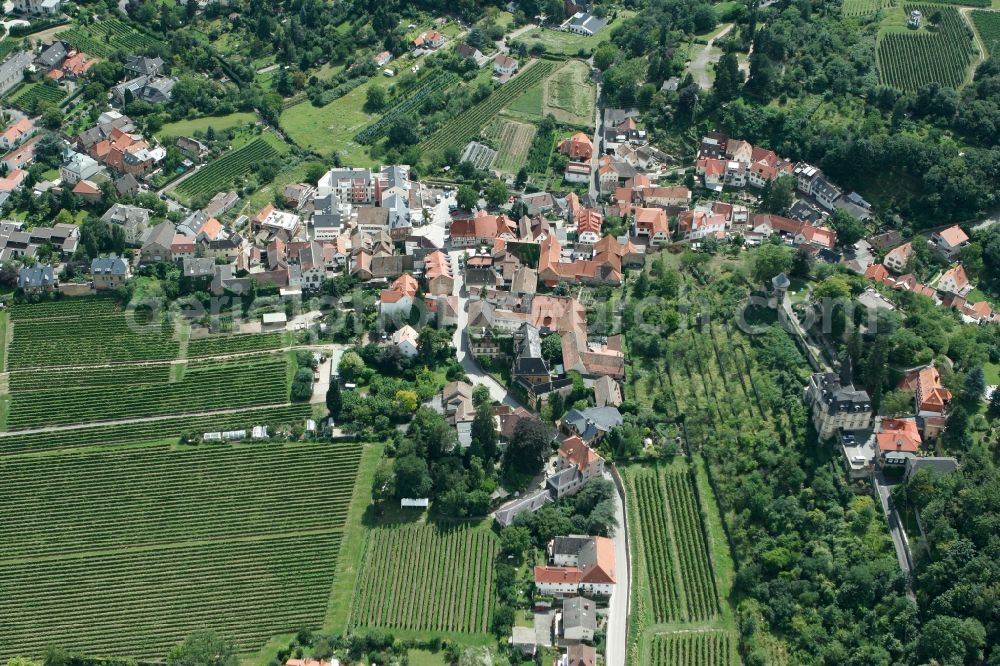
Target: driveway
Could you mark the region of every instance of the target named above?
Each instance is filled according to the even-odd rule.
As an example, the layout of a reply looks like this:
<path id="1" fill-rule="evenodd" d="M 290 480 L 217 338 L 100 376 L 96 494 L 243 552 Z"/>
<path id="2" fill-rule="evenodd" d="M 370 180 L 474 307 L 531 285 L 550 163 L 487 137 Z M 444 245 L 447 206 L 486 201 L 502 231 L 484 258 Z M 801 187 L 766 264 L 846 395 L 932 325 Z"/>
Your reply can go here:
<path id="1" fill-rule="evenodd" d="M 617 490 L 614 494 L 615 504 L 615 516 L 619 526 L 613 537 L 615 552 L 615 573 L 616 583 L 615 590 L 609 602 L 609 615 L 608 619 L 605 662 L 608 666 L 625 666 L 627 647 L 627 630 L 631 580 L 629 574 L 627 541 L 628 537 L 622 500 Z M 604 477 L 612 481 L 610 474 L 606 472 Z"/>
<path id="2" fill-rule="evenodd" d="M 451 250 L 449 254 L 453 274 L 455 278 L 455 287 L 458 298 L 458 325 L 452 341 L 456 351 L 456 357 L 470 381 L 474 386 L 484 385 L 489 389 L 491 397 L 494 401 L 513 407 L 525 406 L 515 397 L 499 382 L 481 368 L 469 351 L 467 331 L 468 321 L 468 294 L 464 287 L 464 277 L 459 265 L 459 257 L 463 255 L 464 250 Z"/>
<path id="3" fill-rule="evenodd" d="M 906 594 L 912 601 L 916 600 L 912 587 L 913 575 L 911 565 L 912 557 L 910 553 L 909 543 L 895 507 L 890 504 L 890 492 L 891 486 L 880 471 L 875 473 L 874 482 L 884 513 L 887 519 L 889 529 L 900 567 L 906 578 Z"/>

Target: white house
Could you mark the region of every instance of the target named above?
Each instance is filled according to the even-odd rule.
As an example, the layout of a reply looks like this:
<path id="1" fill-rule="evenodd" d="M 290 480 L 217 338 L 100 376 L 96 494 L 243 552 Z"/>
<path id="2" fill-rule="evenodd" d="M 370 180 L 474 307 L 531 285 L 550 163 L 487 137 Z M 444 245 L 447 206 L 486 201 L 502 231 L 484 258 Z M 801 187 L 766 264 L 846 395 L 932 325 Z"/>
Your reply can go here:
<path id="1" fill-rule="evenodd" d="M 510 76 L 517 72 L 518 68 L 518 61 L 510 56 L 502 54 L 498 54 L 494 59 L 494 72 L 501 76 Z"/>
<path id="2" fill-rule="evenodd" d="M 951 258 L 957 255 L 963 247 L 967 245 L 969 241 L 968 235 L 956 224 L 946 229 L 932 234 L 931 239 L 938 251 L 946 257 Z"/>
<path id="3" fill-rule="evenodd" d="M 605 537 L 585 536 L 575 536 L 557 537 L 549 544 L 548 550 L 551 564 L 534 567 L 534 582 L 539 593 L 556 596 L 575 596 L 582 593 L 603 596 L 609 596 L 613 593 L 615 585 L 615 556 L 613 540 Z"/>
<path id="4" fill-rule="evenodd" d="M 394 333 L 392 338 L 393 342 L 400 351 L 403 356 L 407 358 L 412 358 L 416 356 L 418 352 L 419 333 L 409 325 L 405 325 Z"/>

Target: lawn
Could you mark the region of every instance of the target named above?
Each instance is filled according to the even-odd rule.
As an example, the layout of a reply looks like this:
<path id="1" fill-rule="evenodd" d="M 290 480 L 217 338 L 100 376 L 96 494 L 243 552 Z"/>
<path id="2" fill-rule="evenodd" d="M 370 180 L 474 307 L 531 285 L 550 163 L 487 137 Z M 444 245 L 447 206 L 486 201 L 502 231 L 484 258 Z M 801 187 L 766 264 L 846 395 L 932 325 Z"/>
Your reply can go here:
<path id="1" fill-rule="evenodd" d="M 586 36 L 566 31 L 544 28 L 535 29 L 521 35 L 516 39 L 532 46 L 536 43 L 540 43 L 544 47 L 546 52 L 557 55 L 576 56 L 583 52 L 589 56 L 600 44 L 609 40 L 613 29 L 624 22 L 633 12 L 620 11 L 618 17 L 596 35 Z"/>
<path id="2" fill-rule="evenodd" d="M 208 116 L 189 120 L 185 120 L 164 124 L 156 134 L 157 138 L 191 136 L 197 133 L 205 133 L 210 126 L 217 131 L 221 131 L 247 124 L 256 122 L 256 114 L 251 112 L 236 112 L 221 116 Z"/>
<path id="3" fill-rule="evenodd" d="M 293 165 L 281 171 L 271 183 L 262 187 L 244 200 L 241 212 L 245 214 L 254 213 L 274 200 L 277 193 L 283 190 L 286 185 L 299 182 L 304 182 L 309 169 L 314 166 L 327 166 L 324 162 L 313 160 L 307 160 Z"/>
<path id="4" fill-rule="evenodd" d="M 1000 364 L 992 363 L 987 363 L 983 365 L 986 381 L 988 385 L 1000 385 Z"/>
<path id="5" fill-rule="evenodd" d="M 570 60 L 546 80 L 544 85 L 543 114 L 552 114 L 560 123 L 589 128 L 593 127 L 595 118 L 596 88 L 591 80 L 589 64 L 579 60 Z"/>
<path id="6" fill-rule="evenodd" d="M 339 153 L 344 163 L 354 166 L 371 167 L 377 164 L 368 154 L 366 147 L 355 142 L 353 138 L 359 131 L 374 121 L 377 117 L 364 111 L 367 89 L 380 79 L 374 78 L 340 98 L 322 107 L 316 107 L 306 101 L 286 109 L 280 116 L 280 126 L 295 143 L 301 147 L 315 151 L 324 157 Z"/>
<path id="7" fill-rule="evenodd" d="M 443 653 L 439 652 L 436 653 L 424 650 L 412 649 L 407 652 L 409 666 L 447 666 Z"/>

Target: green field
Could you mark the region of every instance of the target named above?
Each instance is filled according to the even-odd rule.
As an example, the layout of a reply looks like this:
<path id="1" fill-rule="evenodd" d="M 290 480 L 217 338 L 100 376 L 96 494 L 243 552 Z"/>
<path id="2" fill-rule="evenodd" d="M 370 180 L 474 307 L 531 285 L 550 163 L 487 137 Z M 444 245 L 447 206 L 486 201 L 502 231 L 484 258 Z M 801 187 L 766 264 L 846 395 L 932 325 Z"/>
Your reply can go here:
<path id="1" fill-rule="evenodd" d="M 77 25 L 70 29 L 60 33 L 60 37 L 74 47 L 88 54 L 106 59 L 112 57 L 118 51 L 125 51 L 129 53 L 143 53 L 153 48 L 165 46 L 156 39 L 139 31 L 117 18 L 109 17 L 86 26 Z"/>
<path id="2" fill-rule="evenodd" d="M 843 0 L 842 9 L 843 16 L 848 17 L 856 17 L 873 15 L 881 9 L 893 5 L 894 0 Z"/>
<path id="3" fill-rule="evenodd" d="M 273 134 L 268 133 L 242 146 L 231 150 L 181 182 L 172 191 L 181 198 L 190 199 L 212 195 L 236 183 L 252 172 L 254 168 L 262 162 L 276 158 L 282 154 L 284 148 Z"/>
<path id="4" fill-rule="evenodd" d="M 282 332 L 260 334 L 213 335 L 189 340 L 186 354 L 190 358 L 208 356 L 215 356 L 278 349 L 288 345 L 288 335 Z"/>
<path id="5" fill-rule="evenodd" d="M 281 113 L 280 126 L 290 139 L 301 147 L 314 151 L 327 158 L 338 153 L 347 165 L 366 167 L 375 166 L 376 162 L 370 158 L 365 147 L 354 140 L 355 135 L 374 121 L 376 117 L 364 111 L 367 89 L 379 80 L 375 78 L 322 107 L 316 107 L 307 101 L 294 105 Z"/>
<path id="6" fill-rule="evenodd" d="M 602 43 L 609 40 L 613 29 L 624 22 L 632 12 L 620 11 L 617 19 L 611 22 L 595 36 L 586 36 L 566 31 L 544 28 L 535 29 L 521 35 L 517 39 L 532 47 L 537 43 L 543 45 L 546 52 L 552 54 L 568 56 L 577 56 L 582 52 L 589 56 Z"/>
<path id="7" fill-rule="evenodd" d="M 526 164 L 528 154 L 536 132 L 536 127 L 531 124 L 498 118 L 493 122 L 489 124 L 484 132 L 491 144 L 498 149 L 498 156 L 492 168 L 510 175 L 516 175 L 519 169 Z"/>
<path id="8" fill-rule="evenodd" d="M 547 79 L 544 85 L 543 114 L 551 114 L 561 123 L 577 126 L 593 127 L 595 118 L 596 89 L 590 77 L 590 67 L 584 61 L 571 60 Z"/>
<path id="9" fill-rule="evenodd" d="M 205 133 L 210 126 L 216 131 L 222 131 L 256 122 L 256 114 L 251 112 L 235 112 L 230 114 L 221 116 L 208 116 L 189 120 L 185 120 L 164 124 L 156 134 L 157 138 L 170 137 L 193 136 L 196 132 Z"/>
<path id="10" fill-rule="evenodd" d="M 651 666 L 735 666 L 740 664 L 734 638 L 727 633 L 714 631 L 699 631 L 690 633 L 657 635 L 654 639 Z"/>
<path id="11" fill-rule="evenodd" d="M 977 10 L 971 12 L 970 16 L 977 31 L 988 53 L 996 53 L 1000 52 L 1000 12 L 992 11 Z"/>
<path id="12" fill-rule="evenodd" d="M 143 310 L 125 311 L 112 299 L 99 298 L 56 301 L 12 307 L 10 313 L 13 338 L 8 350 L 8 369 L 15 370 L 49 366 L 112 363 L 170 359 L 177 356 L 178 345 L 165 321 Z"/>
<path id="13" fill-rule="evenodd" d="M 166 364 L 97 368 L 91 367 L 12 373 L 10 377 L 11 399 L 6 427 L 11 430 L 71 424 L 89 424 L 105 421 L 281 404 L 288 402 L 287 367 L 291 360 L 284 354 L 259 354 L 226 361 L 190 361 L 179 366 Z M 182 370 L 182 378 L 177 380 L 171 370 Z M 14 341 L 19 336 L 15 324 Z"/>
<path id="14" fill-rule="evenodd" d="M 11 104 L 17 108 L 27 112 L 33 112 L 36 105 L 40 102 L 49 102 L 57 104 L 63 100 L 66 96 L 66 92 L 59 87 L 43 83 L 31 83 L 21 88 L 11 99 Z"/>
<path id="15" fill-rule="evenodd" d="M 977 51 L 969 36 L 966 23 L 954 6 L 906 4 L 900 13 L 898 9 L 887 20 L 877 40 L 876 61 L 880 80 L 883 84 L 904 90 L 915 90 L 924 85 L 933 82 L 957 88 L 961 86 L 966 80 L 971 62 Z M 920 10 L 924 16 L 924 23 L 919 30 L 910 30 L 905 27 L 905 17 L 913 10 Z M 926 29 L 928 17 L 936 12 L 942 14 L 941 26 L 932 33 Z"/>
<path id="16" fill-rule="evenodd" d="M 418 632 L 423 639 L 429 634 L 484 634 L 490 630 L 493 605 L 494 562 L 498 549 L 498 542 L 491 532 L 482 527 L 422 525 L 378 527 L 370 531 L 367 537 L 364 562 L 352 605 L 349 625 L 354 628 L 375 628 L 391 630 L 398 635 L 400 631 Z"/>
<path id="17" fill-rule="evenodd" d="M 0 457 L 0 612 L 5 628 L 0 634 L 0 660 L 16 655 L 38 658 L 52 642 L 69 651 L 162 660 L 168 650 L 193 630 L 209 626 L 234 639 L 244 652 L 258 649 L 275 634 L 322 628 L 363 449 L 358 445 L 260 443 L 252 445 L 214 445 L 185 450 L 161 446 Z"/>

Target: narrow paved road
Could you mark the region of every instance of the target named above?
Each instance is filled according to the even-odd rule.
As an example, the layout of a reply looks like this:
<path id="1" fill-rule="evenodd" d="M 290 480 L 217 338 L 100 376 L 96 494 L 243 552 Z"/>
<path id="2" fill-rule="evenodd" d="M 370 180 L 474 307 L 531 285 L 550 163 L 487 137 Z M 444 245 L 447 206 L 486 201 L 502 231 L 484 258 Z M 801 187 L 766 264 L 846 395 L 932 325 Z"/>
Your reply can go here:
<path id="1" fill-rule="evenodd" d="M 877 472 L 874 478 L 874 483 L 884 512 L 886 516 L 890 533 L 900 567 L 906 578 L 906 594 L 911 600 L 917 601 L 912 587 L 913 577 L 912 569 L 910 565 L 911 557 L 909 543 L 895 507 L 890 504 L 890 486 L 881 472 Z"/>
<path id="2" fill-rule="evenodd" d="M 514 407 L 525 406 L 500 383 L 482 369 L 470 353 L 467 334 L 468 320 L 468 295 L 464 287 L 464 277 L 459 265 L 459 257 L 463 254 L 463 250 L 451 250 L 449 254 L 455 285 L 455 290 L 458 297 L 458 323 L 456 331 L 453 337 L 453 342 L 456 352 L 456 358 L 462 366 L 471 383 L 476 386 L 484 385 L 489 389 L 492 400 Z"/>
<path id="3" fill-rule="evenodd" d="M 615 503 L 615 516 L 619 526 L 614 535 L 615 557 L 615 571 L 616 587 L 609 603 L 609 614 L 607 632 L 605 663 L 609 666 L 626 666 L 628 613 L 630 604 L 630 592 L 631 580 L 629 575 L 628 552 L 627 543 L 628 537 L 625 518 L 625 509 L 617 489 L 614 495 Z M 605 477 L 611 480 L 610 474 L 606 473 Z"/>

